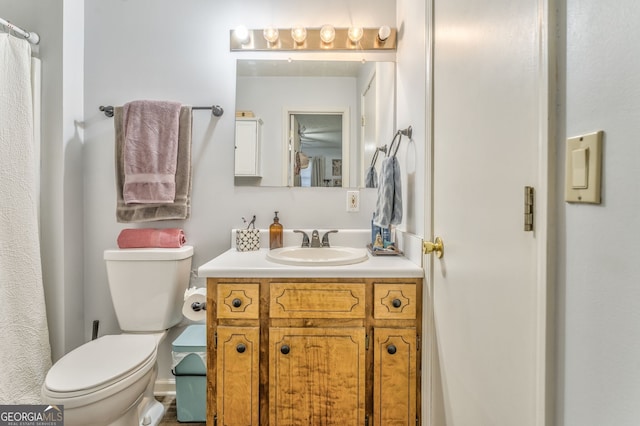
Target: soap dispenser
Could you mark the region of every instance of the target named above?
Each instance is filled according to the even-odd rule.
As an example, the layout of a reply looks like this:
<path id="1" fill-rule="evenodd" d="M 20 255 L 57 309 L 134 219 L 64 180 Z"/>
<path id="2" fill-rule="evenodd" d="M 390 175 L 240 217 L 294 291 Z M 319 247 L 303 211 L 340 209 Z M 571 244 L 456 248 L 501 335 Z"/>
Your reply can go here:
<path id="1" fill-rule="evenodd" d="M 275 212 L 274 222 L 270 225 L 269 230 L 269 245 L 270 249 L 274 249 L 283 247 L 283 226 L 279 223 L 278 212 Z"/>

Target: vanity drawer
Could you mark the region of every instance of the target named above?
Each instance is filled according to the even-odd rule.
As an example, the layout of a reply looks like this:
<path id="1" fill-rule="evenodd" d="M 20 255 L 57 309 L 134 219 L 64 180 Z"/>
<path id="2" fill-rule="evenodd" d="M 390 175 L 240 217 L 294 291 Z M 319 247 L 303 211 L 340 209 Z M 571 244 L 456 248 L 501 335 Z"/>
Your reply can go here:
<path id="1" fill-rule="evenodd" d="M 365 283 L 344 284 L 336 283 L 276 283 L 270 283 L 270 318 L 277 318 L 365 318 Z"/>
<path id="2" fill-rule="evenodd" d="M 376 284 L 374 286 L 374 318 L 379 319 L 416 319 L 416 314 L 417 303 L 416 296 L 416 284 Z"/>
<path id="3" fill-rule="evenodd" d="M 218 283 L 217 288 L 217 318 L 222 319 L 259 319 L 259 283 Z"/>

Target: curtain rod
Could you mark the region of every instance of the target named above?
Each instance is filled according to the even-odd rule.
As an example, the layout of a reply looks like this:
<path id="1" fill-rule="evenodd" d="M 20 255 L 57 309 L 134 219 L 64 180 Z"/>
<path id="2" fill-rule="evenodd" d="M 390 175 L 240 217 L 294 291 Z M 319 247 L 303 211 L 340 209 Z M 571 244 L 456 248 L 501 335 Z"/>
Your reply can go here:
<path id="1" fill-rule="evenodd" d="M 38 34 L 34 32 L 29 32 L 18 27 L 2 18 L 0 18 L 0 25 L 5 27 L 26 39 L 29 42 L 36 45 L 39 44 L 40 38 Z"/>
<path id="2" fill-rule="evenodd" d="M 223 108 L 218 105 L 214 105 L 212 106 L 194 106 L 190 108 L 193 110 L 211 110 L 213 116 L 217 117 L 221 117 L 224 112 Z M 100 106 L 99 109 L 101 111 L 108 117 L 114 117 L 114 106 Z"/>

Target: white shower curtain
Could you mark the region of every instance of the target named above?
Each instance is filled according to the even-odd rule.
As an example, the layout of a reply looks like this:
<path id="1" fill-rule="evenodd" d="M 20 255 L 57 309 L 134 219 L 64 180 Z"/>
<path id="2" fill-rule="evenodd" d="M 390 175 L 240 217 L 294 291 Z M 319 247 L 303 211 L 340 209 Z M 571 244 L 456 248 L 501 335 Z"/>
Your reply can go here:
<path id="1" fill-rule="evenodd" d="M 325 186 L 325 157 L 321 156 L 314 156 L 311 161 L 312 161 L 311 180 L 311 186 L 316 187 Z"/>
<path id="2" fill-rule="evenodd" d="M 51 358 L 43 288 L 38 227 L 38 169 L 37 158 L 39 150 L 35 147 L 33 93 L 32 76 L 31 48 L 28 42 L 6 34 L 0 34 L 0 370 L 0 404 L 32 404 L 41 402 L 40 389 L 51 363 Z"/>

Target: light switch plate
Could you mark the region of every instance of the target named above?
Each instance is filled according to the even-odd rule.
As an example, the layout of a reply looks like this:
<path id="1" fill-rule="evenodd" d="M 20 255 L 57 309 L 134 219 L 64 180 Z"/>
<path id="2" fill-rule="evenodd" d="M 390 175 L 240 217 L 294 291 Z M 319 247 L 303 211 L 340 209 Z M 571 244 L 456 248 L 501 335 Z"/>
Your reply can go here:
<path id="1" fill-rule="evenodd" d="M 602 143 L 603 131 L 598 131 L 594 133 L 568 138 L 566 148 L 565 187 L 565 201 L 573 203 L 591 203 L 600 204 L 601 198 Z"/>

